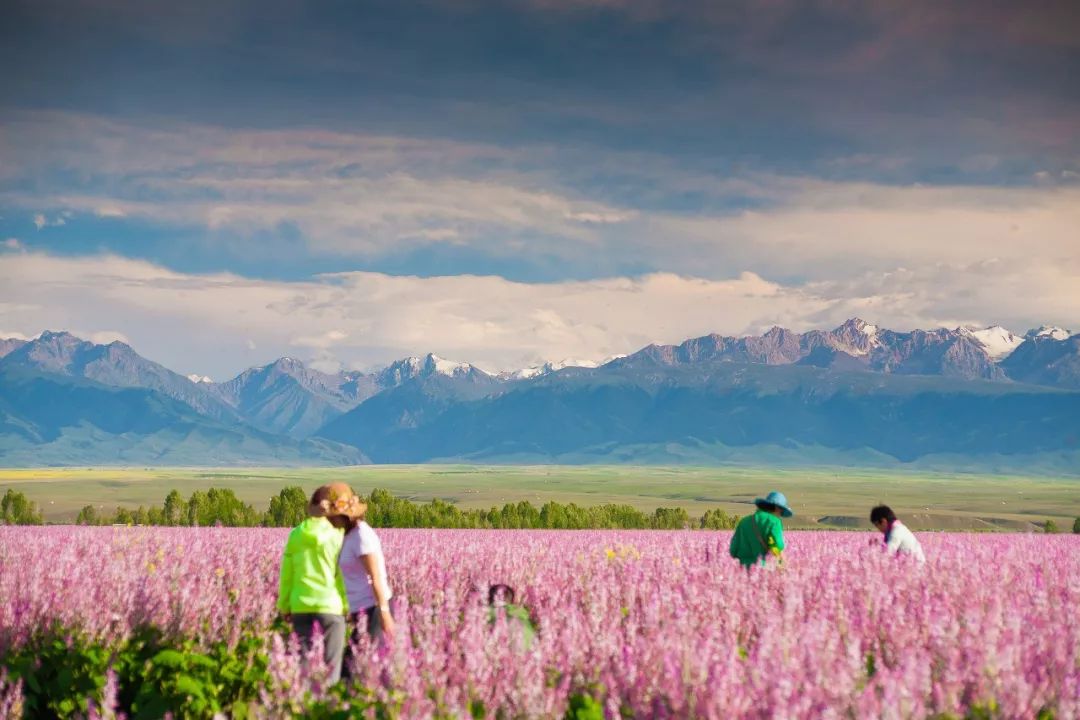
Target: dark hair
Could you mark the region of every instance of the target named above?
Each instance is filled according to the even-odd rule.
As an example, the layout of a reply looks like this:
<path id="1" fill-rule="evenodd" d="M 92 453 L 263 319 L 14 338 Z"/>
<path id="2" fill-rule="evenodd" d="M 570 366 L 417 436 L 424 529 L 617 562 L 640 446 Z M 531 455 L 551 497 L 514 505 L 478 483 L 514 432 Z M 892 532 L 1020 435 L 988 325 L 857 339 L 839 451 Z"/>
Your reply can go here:
<path id="1" fill-rule="evenodd" d="M 505 584 L 493 584 L 489 587 L 488 598 L 488 604 L 493 606 L 497 598 L 500 598 L 511 604 L 513 603 L 515 594 L 513 588 Z"/>
<path id="2" fill-rule="evenodd" d="M 764 501 L 757 502 L 757 507 L 765 512 L 770 513 L 774 513 L 778 508 L 778 506 L 772 503 Z"/>
<path id="3" fill-rule="evenodd" d="M 895 514 L 889 506 L 885 505 L 878 505 L 871 509 L 870 520 L 873 525 L 884 519 L 891 523 L 897 519 Z"/>

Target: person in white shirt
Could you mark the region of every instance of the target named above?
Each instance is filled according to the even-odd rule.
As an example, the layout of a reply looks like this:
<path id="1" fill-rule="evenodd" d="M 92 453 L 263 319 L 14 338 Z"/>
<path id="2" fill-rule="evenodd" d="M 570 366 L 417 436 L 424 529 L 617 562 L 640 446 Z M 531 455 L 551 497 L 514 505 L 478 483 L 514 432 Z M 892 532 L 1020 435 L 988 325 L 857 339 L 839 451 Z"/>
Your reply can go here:
<path id="1" fill-rule="evenodd" d="M 892 509 L 885 505 L 879 505 L 871 509 L 870 521 L 877 529 L 883 533 L 886 550 L 891 554 L 901 554 L 910 556 L 920 563 L 925 562 L 925 556 L 918 540 L 915 536 L 896 516 Z"/>
<path id="2" fill-rule="evenodd" d="M 376 642 L 393 638 L 396 628 L 390 604 L 392 594 L 387 575 L 386 563 L 380 540 L 374 530 L 364 519 L 367 507 L 365 503 L 359 516 L 348 522 L 338 562 L 344 582 L 350 621 L 353 625 L 352 642 L 356 642 L 364 628 L 372 640 Z M 351 647 L 346 652 L 345 675 L 349 675 Z"/>

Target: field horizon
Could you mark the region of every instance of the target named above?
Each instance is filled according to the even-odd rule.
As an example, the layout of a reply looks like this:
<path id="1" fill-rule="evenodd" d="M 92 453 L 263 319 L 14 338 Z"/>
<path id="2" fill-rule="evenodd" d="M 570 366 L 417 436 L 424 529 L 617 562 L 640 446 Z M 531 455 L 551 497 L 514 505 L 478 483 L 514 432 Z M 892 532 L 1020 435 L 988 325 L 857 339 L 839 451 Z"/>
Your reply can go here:
<path id="1" fill-rule="evenodd" d="M 1080 481 L 1074 478 L 1058 478 L 964 474 L 881 472 L 875 470 L 738 467 L 422 465 L 371 465 L 333 468 L 147 468 L 125 467 L 73 468 L 0 468 L 0 490 L 14 489 L 40 505 L 47 523 L 71 522 L 82 507 L 92 504 L 100 509 L 159 505 L 173 488 L 185 495 L 212 487 L 227 488 L 258 509 L 265 509 L 271 497 L 284 487 L 296 485 L 309 492 L 324 482 L 342 480 L 364 495 L 377 487 L 418 503 L 438 498 L 464 509 L 486 508 L 526 500 L 538 507 L 549 501 L 589 506 L 620 502 L 648 512 L 658 507 L 681 507 L 695 519 L 711 508 L 744 516 L 755 498 L 777 488 L 787 494 L 797 514 L 785 523 L 793 529 L 871 529 L 866 518 L 871 506 L 886 502 L 913 528 L 923 530 L 990 531 L 1035 531 L 1050 519 L 1065 531 L 1080 514 Z"/>

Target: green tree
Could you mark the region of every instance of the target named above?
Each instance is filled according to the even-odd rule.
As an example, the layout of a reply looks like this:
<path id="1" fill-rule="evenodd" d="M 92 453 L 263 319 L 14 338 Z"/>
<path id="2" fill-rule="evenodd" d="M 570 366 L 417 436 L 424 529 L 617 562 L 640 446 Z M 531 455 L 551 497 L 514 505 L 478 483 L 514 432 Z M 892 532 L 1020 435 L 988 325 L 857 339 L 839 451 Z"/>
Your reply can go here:
<path id="1" fill-rule="evenodd" d="M 5 524 L 24 525 L 43 525 L 43 517 L 36 504 L 30 501 L 23 493 L 8 489 L 0 500 L 0 518 Z"/>
<path id="2" fill-rule="evenodd" d="M 712 509 L 706 511 L 702 517 L 699 524 L 701 529 L 714 530 L 732 529 L 736 527 L 739 519 L 739 516 L 728 515 L 723 509 Z"/>
<path id="3" fill-rule="evenodd" d="M 162 510 L 162 522 L 166 525 L 173 525 L 192 524 L 188 521 L 187 512 L 187 505 L 178 491 L 174 489 L 166 496 Z"/>
<path id="4" fill-rule="evenodd" d="M 665 508 L 661 507 L 656 509 L 653 514 L 650 525 L 655 529 L 680 529 L 689 525 L 689 517 L 687 511 L 682 508 Z"/>
<path id="5" fill-rule="evenodd" d="M 78 514 L 76 520 L 76 524 L 92 526 L 100 525 L 104 523 L 104 519 L 99 514 L 96 508 L 92 505 L 87 505 L 82 508 Z"/>
<path id="6" fill-rule="evenodd" d="M 185 524 L 189 526 L 205 526 L 210 515 L 209 501 L 205 492 L 199 491 L 194 491 L 189 498 L 185 507 L 185 516 L 186 520 Z"/>
<path id="7" fill-rule="evenodd" d="M 301 487 L 291 486 L 281 490 L 278 495 L 271 498 L 268 511 L 264 517 L 263 524 L 270 527 L 293 527 L 299 524 L 305 519 L 308 497 Z"/>
<path id="8" fill-rule="evenodd" d="M 1080 534 L 1080 517 L 1078 517 L 1074 520 L 1072 533 L 1076 534 Z"/>
<path id="9" fill-rule="evenodd" d="M 1047 519 L 1044 524 L 1043 528 L 1044 534 L 1055 534 L 1059 532 L 1058 526 L 1055 521 L 1051 519 Z"/>
<path id="10" fill-rule="evenodd" d="M 210 488 L 206 494 L 206 511 L 204 516 L 200 517 L 200 525 L 206 526 L 218 524 L 229 527 L 250 527 L 258 524 L 258 515 L 251 505 L 243 503 L 231 489 Z"/>

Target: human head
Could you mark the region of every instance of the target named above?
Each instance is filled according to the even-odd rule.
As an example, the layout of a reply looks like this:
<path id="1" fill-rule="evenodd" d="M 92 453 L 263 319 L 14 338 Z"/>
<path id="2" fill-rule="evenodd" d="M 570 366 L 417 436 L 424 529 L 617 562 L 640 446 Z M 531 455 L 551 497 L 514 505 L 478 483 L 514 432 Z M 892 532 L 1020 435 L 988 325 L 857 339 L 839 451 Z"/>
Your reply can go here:
<path id="1" fill-rule="evenodd" d="M 509 604 L 513 604 L 515 595 L 513 588 L 505 584 L 494 584 L 489 587 L 488 600 L 488 604 L 493 606 Z"/>
<path id="2" fill-rule="evenodd" d="M 312 517 L 326 517 L 337 527 L 344 527 L 349 520 L 355 520 L 364 516 L 367 507 L 352 490 L 347 484 L 339 482 L 322 486 L 314 491 L 307 508 L 308 515 Z"/>
<path id="3" fill-rule="evenodd" d="M 897 519 L 895 514 L 889 506 L 881 504 L 872 508 L 870 516 L 871 523 L 882 532 L 886 532 L 891 525 Z"/>
<path id="4" fill-rule="evenodd" d="M 759 498 L 755 499 L 755 505 L 764 511 L 782 517 L 791 517 L 795 514 L 791 509 L 785 495 L 778 491 L 772 491 L 764 498 Z"/>

